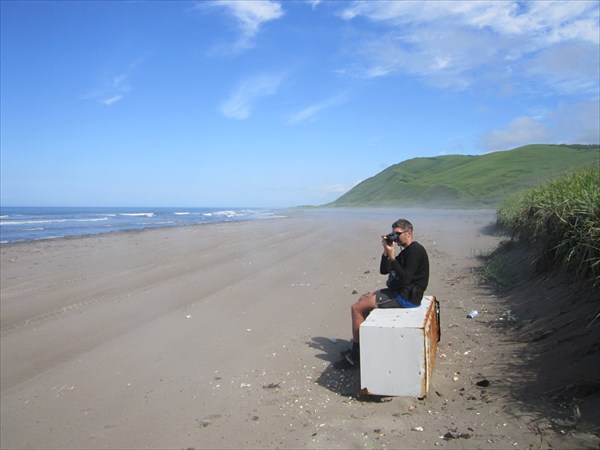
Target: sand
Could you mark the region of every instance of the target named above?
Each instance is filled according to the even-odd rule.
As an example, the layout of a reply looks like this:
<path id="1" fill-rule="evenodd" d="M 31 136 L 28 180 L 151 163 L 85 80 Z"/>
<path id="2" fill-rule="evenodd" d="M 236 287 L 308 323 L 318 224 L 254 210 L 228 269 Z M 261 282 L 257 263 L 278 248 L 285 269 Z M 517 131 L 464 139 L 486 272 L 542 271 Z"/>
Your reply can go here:
<path id="1" fill-rule="evenodd" d="M 1 448 L 491 448 L 599 448 L 600 438 L 571 403 L 560 403 L 536 371 L 549 368 L 534 362 L 542 344 L 548 341 L 538 330 L 512 326 L 509 300 L 478 283 L 479 256 L 495 249 L 501 239 L 493 233 L 494 211 L 361 210 L 309 211 L 294 211 L 288 218 L 132 232 L 1 246 Z M 415 238 L 429 250 L 431 277 L 427 294 L 436 296 L 442 305 L 442 335 L 428 397 L 356 397 L 360 383 L 358 370 L 336 371 L 332 364 L 350 340 L 350 306 L 361 293 L 384 287 L 385 278 L 378 273 L 381 235 L 400 217 L 408 218 L 415 225 Z M 480 310 L 476 319 L 466 318 L 469 310 Z"/>

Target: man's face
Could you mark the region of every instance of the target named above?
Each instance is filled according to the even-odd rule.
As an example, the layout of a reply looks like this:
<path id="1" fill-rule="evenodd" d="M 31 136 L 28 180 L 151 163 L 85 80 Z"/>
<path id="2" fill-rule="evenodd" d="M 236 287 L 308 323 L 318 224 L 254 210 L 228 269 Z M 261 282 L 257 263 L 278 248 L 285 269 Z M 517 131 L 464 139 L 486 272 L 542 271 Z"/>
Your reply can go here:
<path id="1" fill-rule="evenodd" d="M 408 242 L 410 236 L 410 232 L 409 230 L 405 230 L 401 228 L 398 227 L 393 229 L 393 232 L 397 233 L 399 235 L 397 243 L 402 246 L 406 245 Z"/>

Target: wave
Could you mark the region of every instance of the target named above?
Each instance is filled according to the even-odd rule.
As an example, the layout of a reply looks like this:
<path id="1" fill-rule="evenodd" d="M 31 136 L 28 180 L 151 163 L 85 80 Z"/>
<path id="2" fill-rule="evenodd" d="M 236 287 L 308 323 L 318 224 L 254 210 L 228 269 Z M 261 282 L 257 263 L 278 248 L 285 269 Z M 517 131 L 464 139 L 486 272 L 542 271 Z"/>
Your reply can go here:
<path id="1" fill-rule="evenodd" d="M 123 216 L 138 217 L 144 217 L 142 216 L 148 217 L 150 218 L 155 216 L 155 213 L 122 213 L 119 215 Z"/>
<path id="2" fill-rule="evenodd" d="M 216 216 L 234 217 L 238 215 L 239 214 L 235 212 L 237 211 L 227 210 L 223 210 L 225 211 L 217 211 L 208 213 L 204 213 L 203 216 L 211 217 Z"/>
<path id="3" fill-rule="evenodd" d="M 54 219 L 34 220 L 10 221 L 0 222 L 0 226 L 11 225 L 18 225 L 37 224 L 56 223 L 79 222 L 92 222 L 105 221 L 109 219 L 106 216 L 101 218 L 89 219 Z"/>
<path id="4" fill-rule="evenodd" d="M 111 232 L 166 227 L 196 225 L 202 224 L 285 217 L 280 211 L 246 208 L 190 208 L 186 207 L 176 208 L 130 208 L 101 208 L 24 208 L 2 211 L 0 223 L 1 239 L 2 244 L 45 239 L 54 239 L 65 237 L 101 234 Z"/>

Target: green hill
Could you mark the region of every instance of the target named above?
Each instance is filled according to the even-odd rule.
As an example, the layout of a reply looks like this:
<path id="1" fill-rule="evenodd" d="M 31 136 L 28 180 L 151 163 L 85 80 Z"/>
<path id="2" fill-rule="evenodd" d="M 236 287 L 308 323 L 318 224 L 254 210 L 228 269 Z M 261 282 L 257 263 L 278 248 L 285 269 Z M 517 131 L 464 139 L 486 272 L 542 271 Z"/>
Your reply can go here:
<path id="1" fill-rule="evenodd" d="M 530 145 L 507 151 L 500 151 L 479 156 L 451 155 L 434 157 L 416 158 L 399 163 L 360 183 L 328 206 L 376 206 L 397 205 L 407 206 L 414 205 L 468 207 L 494 207 L 509 194 L 538 184 L 577 168 L 594 164 L 600 165 L 600 147 L 596 145 Z"/>

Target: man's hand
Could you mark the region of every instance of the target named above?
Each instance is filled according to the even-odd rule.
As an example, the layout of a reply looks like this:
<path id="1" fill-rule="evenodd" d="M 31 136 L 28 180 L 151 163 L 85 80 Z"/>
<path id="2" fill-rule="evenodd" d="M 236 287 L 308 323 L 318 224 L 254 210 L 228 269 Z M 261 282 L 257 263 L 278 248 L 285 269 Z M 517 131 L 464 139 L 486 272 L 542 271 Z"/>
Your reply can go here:
<path id="1" fill-rule="evenodd" d="M 391 245 L 387 243 L 386 237 L 384 234 L 382 237 L 382 243 L 384 250 L 384 254 L 386 254 L 389 259 L 394 259 L 395 257 L 394 243 L 393 241 Z"/>

